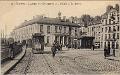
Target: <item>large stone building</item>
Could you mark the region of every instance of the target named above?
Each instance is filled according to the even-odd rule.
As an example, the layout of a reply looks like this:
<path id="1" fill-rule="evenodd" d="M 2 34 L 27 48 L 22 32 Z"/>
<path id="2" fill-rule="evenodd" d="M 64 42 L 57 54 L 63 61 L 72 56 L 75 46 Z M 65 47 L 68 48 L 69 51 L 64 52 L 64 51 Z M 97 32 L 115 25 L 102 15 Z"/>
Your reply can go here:
<path id="1" fill-rule="evenodd" d="M 44 42 L 46 46 L 51 46 L 54 40 L 58 41 L 64 46 L 68 46 L 68 43 L 70 47 L 75 47 L 77 44 L 77 48 L 91 48 L 91 45 L 95 44 L 95 47 L 103 50 L 106 46 L 111 45 L 109 46 L 113 49 L 114 47 L 116 50 L 120 49 L 120 25 L 119 16 L 120 18 L 119 9 L 119 5 L 115 4 L 117 5 L 113 8 L 113 6 L 108 6 L 106 12 L 101 16 L 97 16 L 94 18 L 98 18 L 98 21 L 96 21 L 89 23 L 90 25 L 85 26 L 81 18 L 73 17 L 71 17 L 68 19 L 64 16 L 63 20 L 61 17 L 61 13 L 59 11 L 57 18 L 39 17 L 33 19 L 29 21 L 26 21 L 19 26 L 20 27 L 15 28 L 13 32 L 12 31 L 12 35 L 15 40 L 15 41 L 32 40 L 32 37 L 37 34 L 44 36 Z"/>
<path id="2" fill-rule="evenodd" d="M 116 50 L 120 49 L 120 43 L 119 45 L 120 41 L 120 20 L 119 22 L 120 18 L 119 20 L 120 16 L 119 7 L 116 3 L 116 5 L 113 9 L 113 6 L 108 6 L 107 9 L 106 13 L 102 15 L 102 37 L 101 37 L 103 41 L 102 40 L 103 45 L 102 43 L 102 48 L 107 47 L 105 46 L 110 46 L 111 49 L 116 49 Z"/>
<path id="3" fill-rule="evenodd" d="M 11 34 L 12 36 L 15 40 L 15 41 L 19 41 L 22 42 L 23 40 L 30 44 L 31 43 L 32 43 L 33 36 L 43 36 L 43 38 L 45 46 L 50 46 L 52 45 L 54 41 L 58 41 L 61 45 L 62 43 L 62 46 L 68 46 L 68 43 L 71 48 L 75 43 L 74 43 L 74 39 L 79 37 L 79 28 L 80 26 L 74 23 L 72 23 L 62 20 L 60 17 L 56 18 L 41 17 L 37 17 L 31 20 L 27 21 L 26 21 L 19 26 L 20 27 L 15 28 Z M 60 16 L 60 12 L 58 15 Z"/>
<path id="4" fill-rule="evenodd" d="M 119 11 L 119 7 L 116 3 L 116 5 L 114 9 L 113 6 L 108 6 L 106 11 L 101 17 L 101 22 L 97 24 L 92 24 L 82 28 L 82 32 L 86 33 L 84 35 L 88 36 L 95 37 L 94 41 L 94 45 L 98 48 L 103 49 L 107 46 L 110 45 L 111 48 L 114 49 L 112 48 L 119 49 L 120 47 L 119 45 L 120 41 L 119 43 L 120 39 L 120 23 L 119 18 L 120 16 Z"/>

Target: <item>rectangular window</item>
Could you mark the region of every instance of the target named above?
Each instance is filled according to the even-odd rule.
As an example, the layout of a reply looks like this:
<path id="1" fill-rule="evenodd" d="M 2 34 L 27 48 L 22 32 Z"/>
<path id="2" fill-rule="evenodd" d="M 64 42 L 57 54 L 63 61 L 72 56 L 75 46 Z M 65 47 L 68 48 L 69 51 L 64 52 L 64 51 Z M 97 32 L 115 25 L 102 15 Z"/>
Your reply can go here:
<path id="1" fill-rule="evenodd" d="M 119 33 L 117 33 L 117 39 L 119 39 Z"/>
<path id="2" fill-rule="evenodd" d="M 107 34 L 105 34 L 105 41 L 107 38 Z"/>
<path id="3" fill-rule="evenodd" d="M 102 31 L 103 33 L 103 29 L 102 27 Z"/>
<path id="4" fill-rule="evenodd" d="M 115 26 L 113 26 L 113 31 L 116 31 Z"/>
<path id="5" fill-rule="evenodd" d="M 119 26 L 117 26 L 117 31 L 119 31 Z"/>
<path id="6" fill-rule="evenodd" d="M 94 28 L 92 26 L 92 31 L 94 31 Z"/>
<path id="7" fill-rule="evenodd" d="M 60 34 L 62 30 L 62 26 L 59 27 L 60 32 Z"/>
<path id="8" fill-rule="evenodd" d="M 108 36 L 109 40 L 110 38 L 110 33 Z"/>
<path id="9" fill-rule="evenodd" d="M 110 26 L 108 32 L 111 32 L 111 28 Z"/>
<path id="10" fill-rule="evenodd" d="M 66 33 L 66 27 L 64 27 L 64 33 Z"/>
<path id="11" fill-rule="evenodd" d="M 106 47 L 106 42 L 104 42 L 104 47 Z"/>
<path id="12" fill-rule="evenodd" d="M 101 40 L 103 40 L 103 35 L 102 33 Z"/>
<path id="13" fill-rule="evenodd" d="M 118 23 L 119 21 L 119 16 L 118 18 Z"/>
<path id="14" fill-rule="evenodd" d="M 112 42 L 112 48 L 115 48 L 115 42 Z"/>
<path id="15" fill-rule="evenodd" d="M 105 20 L 105 24 L 107 25 L 107 20 Z"/>
<path id="16" fill-rule="evenodd" d="M 111 24 L 111 19 L 109 19 L 109 24 Z"/>
<path id="17" fill-rule="evenodd" d="M 49 43 L 49 36 L 47 36 L 47 43 Z"/>
<path id="18" fill-rule="evenodd" d="M 55 31 L 57 34 L 58 27 L 59 26 L 55 26 Z"/>
<path id="19" fill-rule="evenodd" d="M 107 27 L 105 27 L 105 32 L 107 32 Z"/>
<path id="20" fill-rule="evenodd" d="M 117 34 L 113 33 L 113 39 L 115 39 L 115 35 Z"/>
<path id="21" fill-rule="evenodd" d="M 43 32 L 43 25 L 40 25 L 40 32 Z"/>
<path id="22" fill-rule="evenodd" d="M 47 26 L 47 33 L 50 33 L 50 26 Z"/>

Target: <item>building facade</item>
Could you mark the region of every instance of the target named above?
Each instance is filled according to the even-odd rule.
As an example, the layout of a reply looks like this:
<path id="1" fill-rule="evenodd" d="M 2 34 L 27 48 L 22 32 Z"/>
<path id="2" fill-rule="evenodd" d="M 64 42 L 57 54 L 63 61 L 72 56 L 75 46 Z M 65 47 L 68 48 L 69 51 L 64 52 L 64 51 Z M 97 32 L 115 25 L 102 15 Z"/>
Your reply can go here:
<path id="1" fill-rule="evenodd" d="M 119 19 L 120 15 L 118 8 L 119 10 L 119 7 L 116 3 L 116 5 L 113 9 L 113 6 L 108 6 L 105 13 L 101 16 L 101 22 L 97 24 L 88 25 L 87 27 L 83 27 L 82 30 L 82 32 L 86 33 L 84 35 L 88 36 L 95 37 L 94 41 L 94 45 L 98 48 L 103 49 L 109 45 L 110 45 L 110 48 L 120 49 L 119 42 L 120 44 L 120 23 Z"/>
<path id="2" fill-rule="evenodd" d="M 52 45 L 54 41 L 58 41 L 60 45 L 61 43 L 63 47 L 64 46 L 68 46 L 68 43 L 71 48 L 74 43 L 74 38 L 80 37 L 79 36 L 79 28 L 80 26 L 74 23 L 67 22 L 65 21 L 61 21 L 61 19 L 57 18 L 52 18 L 44 17 L 42 18 L 35 18 L 29 21 L 26 21 L 19 26 L 20 27 L 15 28 L 11 34 L 12 36 L 15 40 L 16 41 L 20 41 L 21 43 L 24 39 L 26 42 L 30 42 L 28 43 L 32 42 L 32 39 L 34 35 L 37 35 L 44 36 L 44 42 L 45 46 L 50 46 Z"/>
<path id="3" fill-rule="evenodd" d="M 92 22 L 88 24 L 91 24 L 89 25 L 85 26 L 81 18 L 73 17 L 71 17 L 68 19 L 64 16 L 63 20 L 61 17 L 61 12 L 58 13 L 58 17 L 57 18 L 39 17 L 33 19 L 29 21 L 24 22 L 21 26 L 18 27 L 13 30 L 12 35 L 16 42 L 17 41 L 21 41 L 22 42 L 24 40 L 32 40 L 32 37 L 36 34 L 43 35 L 44 37 L 44 44 L 47 46 L 51 46 L 54 41 L 58 41 L 63 46 L 76 47 L 77 44 L 77 48 L 83 47 L 84 48 L 90 48 L 92 44 L 96 46 L 95 47 L 103 50 L 105 47 L 109 46 L 113 49 L 115 48 L 116 50 L 120 49 L 120 23 L 119 19 L 120 15 L 119 10 L 119 6 L 117 5 L 113 8 L 112 6 L 108 6 L 105 13 L 101 16 L 97 16 L 94 18 L 92 18 Z"/>
<path id="4" fill-rule="evenodd" d="M 94 44 L 96 48 L 101 48 L 101 44 L 102 40 L 101 36 L 102 34 L 101 35 L 102 31 L 101 27 L 102 29 L 102 24 L 100 23 L 101 24 L 92 25 L 88 26 L 87 29 L 87 36 L 89 36 L 94 37 L 93 44 Z"/>
<path id="5" fill-rule="evenodd" d="M 106 12 L 103 16 L 102 14 L 102 32 L 103 44 L 102 48 L 103 46 L 103 48 L 109 45 L 112 49 L 116 48 L 114 49 L 119 49 L 120 35 L 120 23 L 119 19 L 120 15 L 119 11 L 115 8 L 111 7 L 112 8 L 107 11 Z"/>

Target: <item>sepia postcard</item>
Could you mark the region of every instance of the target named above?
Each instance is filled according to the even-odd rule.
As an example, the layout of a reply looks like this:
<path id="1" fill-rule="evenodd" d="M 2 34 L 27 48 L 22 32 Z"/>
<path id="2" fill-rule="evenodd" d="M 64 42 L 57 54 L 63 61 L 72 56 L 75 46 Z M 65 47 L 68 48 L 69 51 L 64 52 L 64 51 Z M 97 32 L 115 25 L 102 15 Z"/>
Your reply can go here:
<path id="1" fill-rule="evenodd" d="M 120 0 L 61 0 L 63 1 L 57 0 L 0 0 L 0 55 L 0 59 L 1 65 L 0 63 L 1 70 L 0 68 L 1 75 L 120 75 Z"/>

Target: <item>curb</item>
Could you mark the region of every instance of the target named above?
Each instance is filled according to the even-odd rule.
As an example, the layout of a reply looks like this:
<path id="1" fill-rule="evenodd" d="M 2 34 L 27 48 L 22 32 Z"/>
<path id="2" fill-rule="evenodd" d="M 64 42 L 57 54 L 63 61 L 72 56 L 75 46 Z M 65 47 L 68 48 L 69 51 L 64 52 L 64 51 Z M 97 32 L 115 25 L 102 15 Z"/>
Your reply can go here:
<path id="1" fill-rule="evenodd" d="M 20 62 L 20 60 L 22 60 L 22 59 L 25 55 L 26 54 L 26 49 L 22 51 L 20 55 L 17 56 L 17 57 L 10 61 L 10 63 L 7 64 L 7 66 L 4 67 L 4 68 L 1 68 L 1 75 L 5 75 L 8 73 Z M 18 60 L 15 60 L 17 58 Z M 19 57 L 21 55 L 21 57 Z M 19 58 L 17 58 L 18 56 Z"/>

